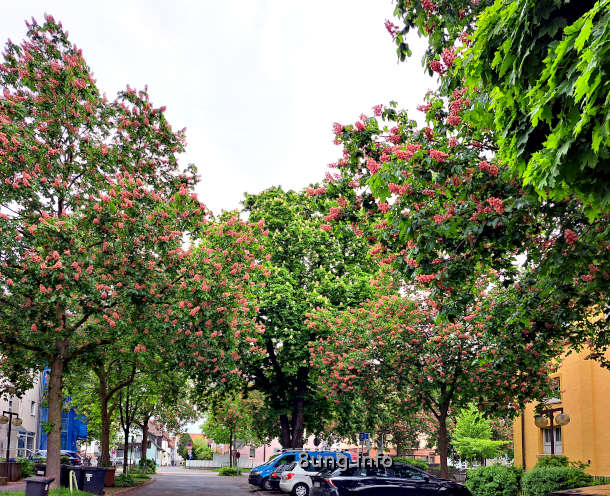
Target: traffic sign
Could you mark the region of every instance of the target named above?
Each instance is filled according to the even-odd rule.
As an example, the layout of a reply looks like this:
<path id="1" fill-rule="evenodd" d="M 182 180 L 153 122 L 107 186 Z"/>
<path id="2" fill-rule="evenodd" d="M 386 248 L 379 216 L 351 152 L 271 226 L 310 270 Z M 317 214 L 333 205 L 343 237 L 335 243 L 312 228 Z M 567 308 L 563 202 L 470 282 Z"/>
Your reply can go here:
<path id="1" fill-rule="evenodd" d="M 370 438 L 370 433 L 366 432 L 363 432 L 359 433 L 359 439 L 360 441 L 364 441 Z"/>

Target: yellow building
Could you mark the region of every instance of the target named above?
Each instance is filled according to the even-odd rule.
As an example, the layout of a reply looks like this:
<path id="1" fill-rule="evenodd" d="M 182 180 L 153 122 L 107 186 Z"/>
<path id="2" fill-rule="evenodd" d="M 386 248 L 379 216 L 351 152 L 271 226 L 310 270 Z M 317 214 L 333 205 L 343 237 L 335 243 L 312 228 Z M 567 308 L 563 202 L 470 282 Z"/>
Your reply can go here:
<path id="1" fill-rule="evenodd" d="M 564 358 L 558 372 L 552 376 L 556 381 L 557 396 L 546 401 L 544 407 L 548 411 L 544 419 L 538 419 L 539 428 L 535 422 L 535 404 L 526 405 L 523 416 L 516 418 L 513 425 L 514 453 L 515 465 L 529 470 L 534 467 L 540 457 L 550 455 L 553 449 L 555 454 L 567 456 L 571 461 L 581 461 L 588 464 L 587 472 L 593 475 L 610 476 L 610 370 L 601 367 L 598 362 L 585 359 L 587 352 L 571 354 Z M 564 426 L 557 425 L 556 417 L 562 410 L 569 416 L 570 422 Z M 552 412 L 553 418 L 553 432 L 551 432 L 549 417 Z M 558 418 L 560 422 L 566 418 Z"/>

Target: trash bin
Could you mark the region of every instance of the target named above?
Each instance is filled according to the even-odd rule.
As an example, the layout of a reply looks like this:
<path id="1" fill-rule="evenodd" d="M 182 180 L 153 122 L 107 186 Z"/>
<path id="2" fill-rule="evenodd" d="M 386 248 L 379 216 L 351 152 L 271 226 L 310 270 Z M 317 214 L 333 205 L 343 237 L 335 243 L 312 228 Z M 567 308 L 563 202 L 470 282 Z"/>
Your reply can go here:
<path id="1" fill-rule="evenodd" d="M 48 496 L 49 486 L 56 479 L 49 477 L 41 477 L 38 476 L 25 479 L 26 487 L 25 496 Z"/>
<path id="2" fill-rule="evenodd" d="M 42 463 L 36 463 L 35 465 L 36 475 L 39 476 L 45 476 L 46 468 L 46 464 Z"/>
<path id="3" fill-rule="evenodd" d="M 60 487 L 70 487 L 70 472 L 75 472 L 77 486 L 79 490 L 82 490 L 83 479 L 82 468 L 81 466 L 65 465 L 61 465 L 60 478 Z"/>
<path id="4" fill-rule="evenodd" d="M 82 467 L 82 488 L 79 487 L 80 490 L 99 495 L 103 494 L 106 471 L 104 467 Z"/>

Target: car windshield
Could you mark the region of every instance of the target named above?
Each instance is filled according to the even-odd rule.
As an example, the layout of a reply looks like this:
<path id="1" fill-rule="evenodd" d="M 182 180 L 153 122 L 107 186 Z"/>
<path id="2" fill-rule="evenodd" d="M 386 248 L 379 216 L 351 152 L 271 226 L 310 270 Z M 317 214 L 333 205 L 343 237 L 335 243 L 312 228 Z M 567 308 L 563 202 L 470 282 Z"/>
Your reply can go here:
<path id="1" fill-rule="evenodd" d="M 288 454 L 290 455 L 285 455 L 280 458 L 279 458 L 274 462 L 274 466 L 278 466 L 284 464 L 290 463 L 294 461 L 295 461 L 296 457 L 294 454 Z"/>

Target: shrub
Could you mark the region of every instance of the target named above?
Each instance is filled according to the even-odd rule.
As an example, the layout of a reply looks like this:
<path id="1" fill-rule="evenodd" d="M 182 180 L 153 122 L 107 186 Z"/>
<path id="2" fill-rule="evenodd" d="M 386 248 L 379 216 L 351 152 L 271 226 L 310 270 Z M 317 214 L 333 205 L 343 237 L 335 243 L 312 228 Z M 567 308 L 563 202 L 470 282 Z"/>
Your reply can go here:
<path id="1" fill-rule="evenodd" d="M 129 474 L 121 474 L 115 477 L 115 486 L 118 487 L 130 487 L 135 486 L 138 484 L 134 478 Z"/>
<path id="2" fill-rule="evenodd" d="M 64 465 L 72 465 L 71 461 L 69 456 L 65 455 L 62 455 L 60 458 L 60 463 Z"/>
<path id="3" fill-rule="evenodd" d="M 414 466 L 423 470 L 428 470 L 428 464 L 426 461 L 407 457 L 398 457 L 398 456 L 393 458 L 393 462 L 396 463 L 401 463 L 408 464 Z"/>
<path id="4" fill-rule="evenodd" d="M 529 496 L 546 496 L 547 493 L 555 490 L 568 489 L 591 485 L 594 481 L 593 477 L 586 473 L 581 469 L 575 467 L 557 466 L 543 466 L 536 467 L 523 475 L 522 484 L 524 495 Z"/>
<path id="5" fill-rule="evenodd" d="M 536 465 L 536 468 L 540 467 L 559 466 L 567 467 L 569 465 L 569 461 L 567 456 L 557 455 L 550 456 L 546 456 L 539 459 Z"/>
<path id="6" fill-rule="evenodd" d="M 240 469 L 236 467 L 232 467 L 226 466 L 225 467 L 221 467 L 217 473 L 221 476 L 236 476 L 241 474 Z"/>
<path id="7" fill-rule="evenodd" d="M 34 475 L 35 471 L 35 463 L 32 461 L 25 458 L 19 458 L 16 460 L 20 463 L 21 467 L 21 474 L 24 479 L 33 475 Z"/>
<path id="8" fill-rule="evenodd" d="M 139 468 L 145 473 L 156 473 L 156 465 L 155 461 L 151 459 L 144 458 L 139 460 Z"/>
<path id="9" fill-rule="evenodd" d="M 522 470 L 515 467 L 508 467 L 500 465 L 491 465 L 467 471 L 467 479 L 465 484 L 471 492 L 477 496 L 517 496 L 520 489 L 520 483 L 522 475 Z"/>

